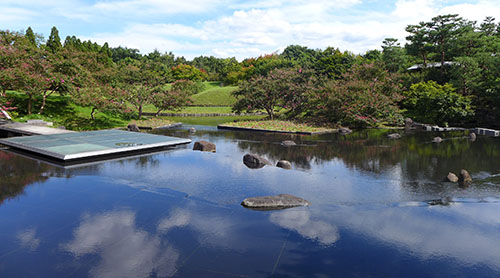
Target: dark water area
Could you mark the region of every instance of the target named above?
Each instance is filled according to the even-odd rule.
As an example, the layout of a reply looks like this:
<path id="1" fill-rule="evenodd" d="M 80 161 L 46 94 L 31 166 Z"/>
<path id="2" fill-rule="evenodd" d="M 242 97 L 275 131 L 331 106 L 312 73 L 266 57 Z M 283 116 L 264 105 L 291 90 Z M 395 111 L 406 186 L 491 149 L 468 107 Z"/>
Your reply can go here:
<path id="1" fill-rule="evenodd" d="M 301 136 L 247 132 L 219 131 L 214 127 L 198 126 L 195 134 L 189 134 L 187 125 L 181 129 L 162 131 L 165 135 L 210 141 L 217 145 L 217 153 L 191 151 L 193 143 L 163 152 L 65 169 L 0 148 L 0 277 L 499 277 L 500 270 L 500 138 L 479 137 L 473 143 L 462 133 L 411 133 L 398 140 L 387 140 L 388 130 L 364 130 L 345 135 Z M 311 206 L 271 211 L 251 211 L 239 205 L 244 198 L 282 193 L 292 194 L 311 201 Z M 292 170 L 268 166 L 261 169 L 249 169 L 241 162 L 245 153 L 257 153 L 275 164 L 280 158 L 292 162 Z M 449 171 L 457 173 L 466 168 L 474 179 L 471 184 L 461 185 L 442 181 Z M 284 147 L 279 144 L 284 140 L 294 140 L 298 146 Z M 445 139 L 442 143 L 432 143 L 432 138 L 439 135 Z"/>

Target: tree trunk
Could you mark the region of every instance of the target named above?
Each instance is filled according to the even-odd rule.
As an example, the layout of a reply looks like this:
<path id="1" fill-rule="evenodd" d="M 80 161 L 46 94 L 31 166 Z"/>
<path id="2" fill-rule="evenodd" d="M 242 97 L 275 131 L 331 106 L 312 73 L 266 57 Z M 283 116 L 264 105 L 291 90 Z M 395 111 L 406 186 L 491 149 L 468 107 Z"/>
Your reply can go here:
<path id="1" fill-rule="evenodd" d="M 52 92 L 48 93 L 48 95 L 46 90 L 42 95 L 42 104 L 40 109 L 39 114 L 42 114 L 44 110 L 46 104 L 46 100 L 48 96 L 49 97 L 54 91 L 50 91 Z"/>
<path id="2" fill-rule="evenodd" d="M 138 108 L 138 117 L 139 121 L 141 119 L 143 112 L 143 108 L 141 104 Z"/>
<path id="3" fill-rule="evenodd" d="M 444 74 L 444 67 L 445 57 L 444 42 L 444 38 L 442 38 L 441 41 L 441 78 L 443 78 Z"/>
<path id="4" fill-rule="evenodd" d="M 95 106 L 94 108 L 93 106 L 91 113 L 91 119 L 94 120 L 95 120 L 94 114 L 96 110 Z"/>
<path id="5" fill-rule="evenodd" d="M 46 97 L 47 96 L 43 95 L 42 100 L 42 104 L 40 108 L 39 114 L 42 114 L 44 110 L 46 103 Z"/>
<path id="6" fill-rule="evenodd" d="M 28 115 L 31 115 L 32 107 L 32 96 L 33 95 L 29 94 L 28 103 L 28 107 L 27 109 Z"/>

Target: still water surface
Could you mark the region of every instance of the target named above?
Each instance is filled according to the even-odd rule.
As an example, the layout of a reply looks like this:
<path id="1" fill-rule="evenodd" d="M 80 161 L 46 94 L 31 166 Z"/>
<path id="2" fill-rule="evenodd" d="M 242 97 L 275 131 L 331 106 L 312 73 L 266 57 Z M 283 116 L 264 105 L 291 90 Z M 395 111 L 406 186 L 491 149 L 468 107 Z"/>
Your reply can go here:
<path id="1" fill-rule="evenodd" d="M 162 132 L 167 135 L 215 142 L 218 153 L 204 153 L 191 150 L 192 144 L 160 153 L 65 169 L 0 149 L 0 277 L 348 277 L 499 277 L 500 271 L 500 139 L 481 137 L 472 143 L 461 133 L 423 133 L 405 134 L 401 140 L 387 140 L 388 130 L 363 130 L 348 135 L 298 136 L 244 132 L 218 131 L 213 127 L 196 126 L 197 132 L 190 136 L 186 128 Z M 308 199 L 312 206 L 274 211 L 252 211 L 239 205 L 247 197 L 287 193 Z M 249 169 L 242 162 L 243 155 L 250 152 L 260 154 L 275 163 L 282 158 L 292 162 L 292 171 L 267 166 L 261 169 Z M 475 182 L 467 186 L 442 182 L 449 171 L 457 173 L 463 168 L 469 170 Z M 293 140 L 300 145 L 288 148 L 279 145 L 282 140 Z M 438 134 L 446 140 L 439 144 L 430 142 Z M 442 197 L 452 201 L 444 205 L 436 205 Z"/>

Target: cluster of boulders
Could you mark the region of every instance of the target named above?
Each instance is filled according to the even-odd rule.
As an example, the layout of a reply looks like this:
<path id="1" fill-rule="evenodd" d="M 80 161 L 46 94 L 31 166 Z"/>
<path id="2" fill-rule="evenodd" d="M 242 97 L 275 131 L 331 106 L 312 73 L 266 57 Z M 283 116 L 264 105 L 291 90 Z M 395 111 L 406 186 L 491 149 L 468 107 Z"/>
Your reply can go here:
<path id="1" fill-rule="evenodd" d="M 283 209 L 300 206 L 307 206 L 311 204 L 308 201 L 292 195 L 286 194 L 282 194 L 274 196 L 266 196 L 247 198 L 240 204 L 248 208 L 263 210 Z M 258 155 L 248 153 L 243 158 L 243 162 L 248 168 L 255 169 L 261 168 L 267 165 L 273 165 L 268 160 Z M 193 150 L 212 152 L 216 152 L 216 145 L 213 143 L 201 140 L 194 143 Z M 285 169 L 291 169 L 292 167 L 290 162 L 286 160 L 279 160 L 276 166 Z M 287 140 L 282 142 L 281 145 L 288 147 L 297 145 L 294 141 Z M 190 134 L 196 131 L 189 130 Z"/>
<path id="2" fill-rule="evenodd" d="M 451 182 L 454 183 L 460 182 L 461 183 L 467 184 L 472 182 L 472 178 L 467 170 L 463 169 L 460 172 L 460 174 L 458 176 L 452 172 L 449 172 L 445 179 L 445 181 Z"/>

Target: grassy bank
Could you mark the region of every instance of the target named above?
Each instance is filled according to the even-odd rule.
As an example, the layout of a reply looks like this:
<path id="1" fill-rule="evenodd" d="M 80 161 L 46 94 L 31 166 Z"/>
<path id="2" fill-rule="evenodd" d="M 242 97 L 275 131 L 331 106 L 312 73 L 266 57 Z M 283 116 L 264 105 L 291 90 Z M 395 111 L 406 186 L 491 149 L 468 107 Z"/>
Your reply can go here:
<path id="1" fill-rule="evenodd" d="M 313 126 L 307 124 L 301 123 L 295 123 L 290 121 L 268 120 L 266 121 L 246 121 L 228 122 L 223 124 L 224 126 L 238 128 L 260 130 L 279 132 L 285 132 L 308 133 L 317 133 L 334 132 L 335 130 L 330 128 Z"/>

